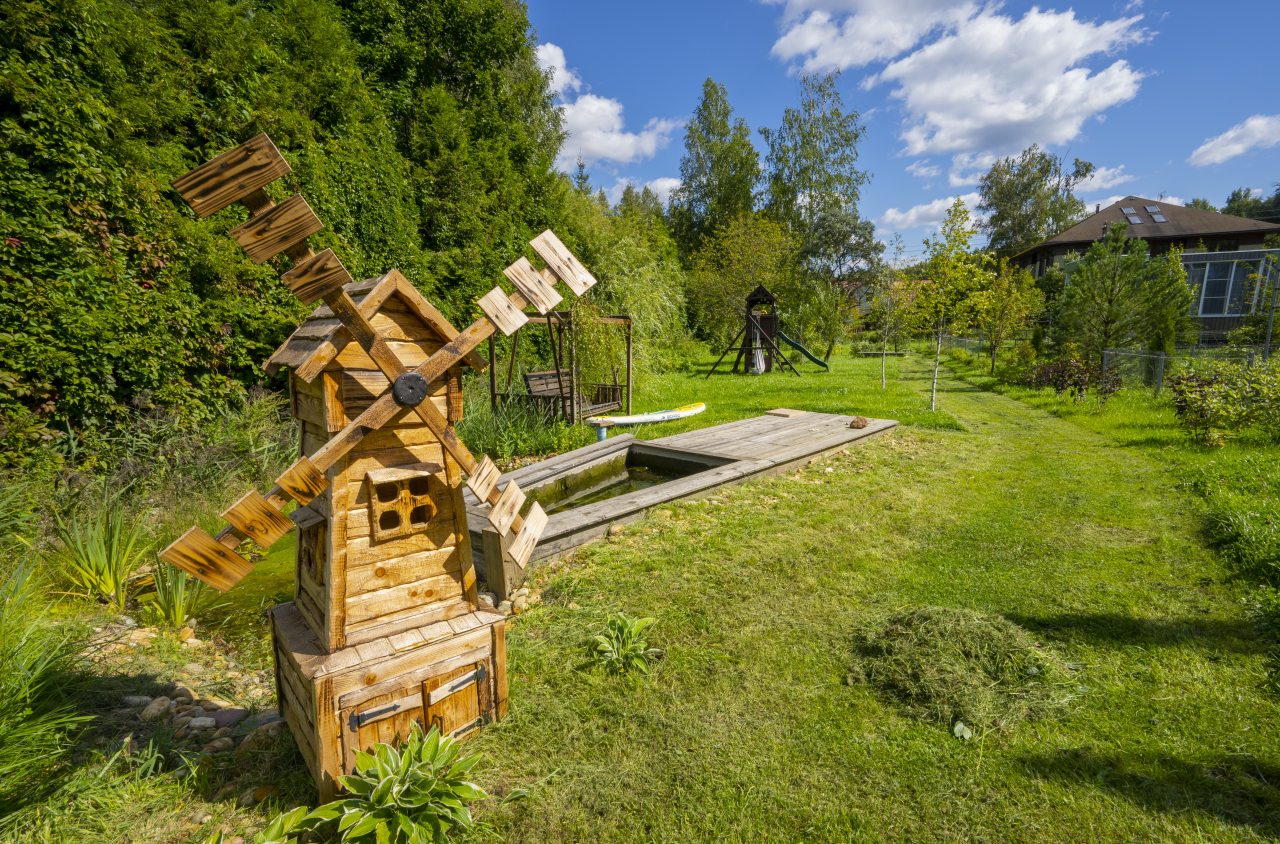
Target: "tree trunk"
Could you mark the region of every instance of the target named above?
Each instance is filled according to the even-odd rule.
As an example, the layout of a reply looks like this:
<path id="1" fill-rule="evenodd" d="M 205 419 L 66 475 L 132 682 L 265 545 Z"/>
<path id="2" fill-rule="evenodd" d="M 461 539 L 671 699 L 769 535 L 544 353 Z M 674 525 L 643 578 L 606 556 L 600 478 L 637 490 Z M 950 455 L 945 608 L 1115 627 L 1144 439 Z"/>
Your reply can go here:
<path id="1" fill-rule="evenodd" d="M 881 369 L 881 385 L 882 391 L 887 390 L 886 370 L 886 366 L 888 347 L 888 337 L 882 330 L 882 346 Z"/>
<path id="2" fill-rule="evenodd" d="M 990 348 L 990 375 L 994 376 L 996 367 L 998 346 L 992 344 Z"/>
<path id="3" fill-rule="evenodd" d="M 823 361 L 829 363 L 830 358 L 834 351 L 836 344 L 836 340 L 832 339 L 828 343 L 825 353 L 823 356 Z"/>
<path id="4" fill-rule="evenodd" d="M 942 329 L 941 326 L 935 331 L 935 358 L 932 377 L 930 405 L 930 411 L 936 411 L 937 407 L 937 391 L 940 363 L 940 357 L 942 338 Z"/>

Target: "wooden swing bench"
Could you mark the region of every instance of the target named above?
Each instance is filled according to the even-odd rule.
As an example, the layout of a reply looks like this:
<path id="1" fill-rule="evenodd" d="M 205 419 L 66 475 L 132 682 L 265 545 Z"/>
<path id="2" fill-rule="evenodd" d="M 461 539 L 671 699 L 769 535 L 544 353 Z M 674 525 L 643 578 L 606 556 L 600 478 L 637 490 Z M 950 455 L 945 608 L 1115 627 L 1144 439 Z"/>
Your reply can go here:
<path id="1" fill-rule="evenodd" d="M 535 372 L 529 372 L 523 375 L 530 402 L 541 409 L 549 417 L 558 417 L 571 421 L 620 409 L 623 405 L 623 387 L 618 384 L 598 384 L 588 385 L 590 393 L 575 395 L 571 387 L 571 374 L 563 369 Z M 575 403 L 577 413 L 573 412 Z"/>

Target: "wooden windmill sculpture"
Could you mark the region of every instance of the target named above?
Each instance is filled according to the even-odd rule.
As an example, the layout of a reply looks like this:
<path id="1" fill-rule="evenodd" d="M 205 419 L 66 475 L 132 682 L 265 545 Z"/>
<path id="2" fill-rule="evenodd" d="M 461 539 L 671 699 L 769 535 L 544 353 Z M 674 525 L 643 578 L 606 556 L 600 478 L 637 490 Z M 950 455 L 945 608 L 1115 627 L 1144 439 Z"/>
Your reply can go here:
<path id="1" fill-rule="evenodd" d="M 487 364 L 474 350 L 497 329 L 509 335 L 526 322 L 526 305 L 544 314 L 562 299 L 553 286 L 558 278 L 581 296 L 596 280 L 549 230 L 530 243 L 547 268 L 539 270 L 522 257 L 503 271 L 518 291 L 509 295 L 497 286 L 478 301 L 485 315 L 460 333 L 397 271 L 357 284 L 331 249 L 315 254 L 306 241 L 323 227 L 301 194 L 275 205 L 262 188 L 291 170 L 265 133 L 227 151 L 175 181 L 174 187 L 201 218 L 239 202 L 250 211 L 249 219 L 230 233 L 259 264 L 283 252 L 293 261 L 282 280 L 305 303 L 324 302 L 267 362 L 268 368 L 289 367 L 293 413 L 302 425 L 302 454 L 266 495 L 251 490 L 221 514 L 228 525 L 215 537 L 195 526 L 161 553 L 161 558 L 224 592 L 253 568 L 235 549 L 247 539 L 266 549 L 298 525 L 295 600 L 271 610 L 279 705 L 325 799 L 336 791 L 336 777 L 353 767 L 356 751 L 405 735 L 414 720 L 460 736 L 506 713 L 504 617 L 479 608 L 461 485 L 463 474 L 476 497 L 490 504 L 489 520 L 509 541 L 510 564 L 526 565 L 548 519 L 536 502 L 522 517 L 525 495 L 513 481 L 498 490 L 499 471 L 488 456 L 476 461 L 453 431 L 462 413 L 460 368 Z M 291 500 L 299 506 L 287 516 L 282 511 Z"/>

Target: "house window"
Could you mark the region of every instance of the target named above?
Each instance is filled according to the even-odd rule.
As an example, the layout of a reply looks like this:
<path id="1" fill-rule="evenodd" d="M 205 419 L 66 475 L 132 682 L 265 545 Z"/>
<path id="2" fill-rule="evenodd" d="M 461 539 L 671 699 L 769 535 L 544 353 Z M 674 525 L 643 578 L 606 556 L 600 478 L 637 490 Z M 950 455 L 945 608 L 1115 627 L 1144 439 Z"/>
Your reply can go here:
<path id="1" fill-rule="evenodd" d="M 418 464 L 413 467 L 386 469 L 371 471 L 365 476 L 369 503 L 369 516 L 371 533 L 374 541 L 383 541 L 423 531 L 435 516 L 438 508 L 436 502 L 446 485 L 439 478 L 440 467 L 433 464 Z"/>
<path id="2" fill-rule="evenodd" d="M 1199 316 L 1240 316 L 1252 311 L 1258 288 L 1253 277 L 1259 270 L 1257 261 L 1217 261 L 1204 264 L 1188 265 L 1188 281 L 1194 287 L 1198 282 L 1201 290 Z"/>

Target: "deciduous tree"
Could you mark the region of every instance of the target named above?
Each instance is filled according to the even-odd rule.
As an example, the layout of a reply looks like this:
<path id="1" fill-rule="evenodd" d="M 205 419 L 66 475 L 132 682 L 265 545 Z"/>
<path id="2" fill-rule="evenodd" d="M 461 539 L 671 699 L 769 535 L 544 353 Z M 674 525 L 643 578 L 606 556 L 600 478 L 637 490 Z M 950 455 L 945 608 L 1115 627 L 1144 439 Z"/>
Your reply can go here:
<path id="1" fill-rule="evenodd" d="M 968 305 L 973 317 L 973 325 L 980 330 L 990 346 L 990 373 L 994 374 L 1000 346 L 1018 331 L 1027 327 L 1031 320 L 1043 310 L 1045 298 L 1029 271 L 1011 266 L 1007 258 L 1000 258 L 994 272 L 984 274 L 985 284 L 969 296 Z"/>
<path id="2" fill-rule="evenodd" d="M 967 314 L 966 299 L 984 280 L 983 258 L 971 251 L 971 240 L 976 233 L 968 209 L 958 197 L 950 208 L 937 236 L 924 240 L 928 257 L 924 270 L 927 277 L 919 282 L 912 312 L 916 326 L 932 336 L 935 354 L 930 393 L 930 410 L 937 410 L 937 389 L 942 339 L 947 332 L 964 328 Z"/>
<path id="3" fill-rule="evenodd" d="M 758 285 L 763 285 L 779 296 L 783 307 L 789 306 L 787 293 L 795 289 L 798 268 L 797 257 L 799 245 L 788 229 L 775 221 L 756 215 L 744 214 L 729 222 L 707 241 L 695 256 L 689 276 L 688 299 L 692 320 L 699 334 L 721 348 L 728 344 L 743 325 L 743 307 L 747 294 Z"/>
<path id="4" fill-rule="evenodd" d="M 1017 156 L 999 159 L 982 178 L 979 187 L 980 201 L 977 208 L 987 217 L 981 228 L 988 235 L 990 248 L 1000 257 L 1010 257 L 1067 228 L 1085 215 L 1085 206 L 1073 193 L 1074 188 L 1095 170 L 1091 163 L 1076 158 L 1071 172 L 1066 171 L 1062 159 L 1033 145 Z"/>
<path id="5" fill-rule="evenodd" d="M 828 359 L 837 342 L 848 333 L 856 312 L 856 294 L 867 282 L 884 247 L 875 240 L 873 224 L 858 217 L 860 189 L 869 177 L 858 165 L 858 146 L 864 131 L 857 111 L 846 111 L 836 85 L 837 74 L 822 76 L 805 76 L 801 82 L 801 107 L 785 109 L 779 128 L 760 130 L 768 146 L 766 215 L 787 227 L 801 245 L 800 255 L 806 283 L 797 290 L 789 307 L 801 317 L 801 328 L 819 335 Z"/>

